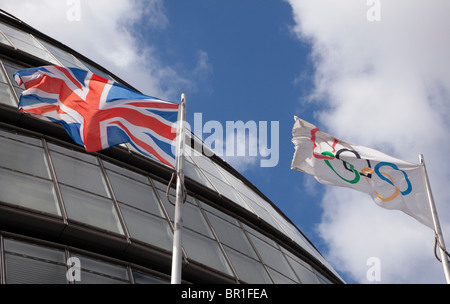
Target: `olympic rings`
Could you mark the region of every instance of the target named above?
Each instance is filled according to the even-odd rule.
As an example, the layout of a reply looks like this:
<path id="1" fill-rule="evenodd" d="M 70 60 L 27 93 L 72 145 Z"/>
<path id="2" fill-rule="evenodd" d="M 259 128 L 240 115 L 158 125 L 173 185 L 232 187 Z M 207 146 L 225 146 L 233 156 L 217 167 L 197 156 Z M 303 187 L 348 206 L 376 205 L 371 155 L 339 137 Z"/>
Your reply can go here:
<path id="1" fill-rule="evenodd" d="M 343 180 L 351 184 L 355 184 L 359 182 L 360 178 L 360 177 L 359 173 L 355 170 L 353 165 L 343 160 L 341 161 L 345 164 L 347 164 L 350 166 L 350 170 L 354 172 L 355 174 L 355 178 L 352 180 L 348 180 L 344 178 L 335 171 L 335 170 L 327 159 L 324 159 L 325 163 L 331 168 L 336 175 L 337 175 Z M 334 158 L 334 155 L 330 152 L 323 152 L 322 155 L 331 156 Z"/>
<path id="2" fill-rule="evenodd" d="M 390 181 L 388 182 L 390 183 L 393 185 L 394 185 L 395 189 L 394 193 L 390 196 L 386 198 L 381 197 L 381 195 L 377 192 L 376 191 L 377 196 L 381 201 L 386 202 L 390 201 L 394 199 L 398 196 L 400 192 L 397 186 L 395 186 L 392 177 L 388 174 L 384 172 L 382 172 L 383 175 L 388 177 Z M 361 170 L 363 171 L 361 172 L 368 173 L 374 173 L 373 169 L 365 168 Z M 369 179 L 366 177 L 365 177 L 367 182 L 369 183 Z"/>
<path id="3" fill-rule="evenodd" d="M 346 151 L 354 153 L 357 158 L 361 159 L 359 153 L 353 150 L 345 149 L 341 149 L 336 153 L 336 157 L 332 152 L 327 151 L 320 153 L 324 156 L 318 157 L 314 154 L 315 158 L 323 159 L 329 168 L 340 178 L 346 182 L 353 184 L 357 184 L 360 180 L 360 175 L 364 176 L 367 182 L 370 183 L 368 179 L 372 178 L 372 174 L 376 174 L 380 179 L 387 182 L 395 187 L 393 194 L 387 197 L 382 197 L 377 191 L 376 193 L 379 199 L 384 202 L 392 201 L 401 194 L 404 196 L 409 194 L 412 190 L 412 186 L 410 181 L 406 172 L 398 168 L 398 166 L 392 163 L 386 162 L 381 162 L 377 164 L 373 171 L 370 167 L 370 161 L 366 160 L 368 164 L 368 168 L 363 168 L 360 173 L 355 169 L 354 165 L 346 161 L 339 158 L 339 154 Z M 405 180 L 407 184 L 407 189 L 401 192 L 396 185 L 392 177 L 388 174 L 384 172 L 380 172 L 380 168 L 385 167 L 383 166 L 388 166 L 394 169 L 403 173 Z M 350 171 L 354 173 L 355 177 L 352 179 L 346 179 L 339 174 L 334 168 L 331 164 L 329 160 L 336 159 L 334 158 L 341 160 L 345 169 Z"/>
<path id="4" fill-rule="evenodd" d="M 402 170 L 398 168 L 398 166 L 392 163 L 386 162 L 379 162 L 375 167 L 375 173 L 382 179 L 386 181 L 392 185 L 394 185 L 394 183 L 391 178 L 390 180 L 389 180 L 384 177 L 380 175 L 379 171 L 380 167 L 385 166 L 389 166 L 398 171 L 402 172 L 408 185 L 407 189 L 405 191 L 401 191 L 401 194 L 404 195 L 408 195 L 412 190 L 412 186 L 406 173 Z"/>

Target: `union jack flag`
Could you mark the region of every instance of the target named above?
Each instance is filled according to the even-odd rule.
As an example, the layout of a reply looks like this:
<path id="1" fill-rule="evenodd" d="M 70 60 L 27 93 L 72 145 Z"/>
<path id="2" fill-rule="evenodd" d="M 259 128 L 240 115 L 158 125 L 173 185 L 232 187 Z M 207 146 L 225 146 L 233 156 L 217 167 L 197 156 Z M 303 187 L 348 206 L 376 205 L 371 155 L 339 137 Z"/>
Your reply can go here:
<path id="1" fill-rule="evenodd" d="M 96 152 L 123 143 L 130 143 L 136 150 L 169 166 L 175 167 L 175 155 L 174 150 L 176 135 L 175 122 L 177 121 L 179 105 L 139 93 L 113 81 L 87 71 L 74 68 L 68 68 L 57 66 L 46 66 L 22 70 L 13 74 L 18 85 L 24 84 L 26 89 L 21 95 L 18 107 L 20 111 L 45 120 L 62 124 L 67 132 L 76 143 L 85 147 L 87 152 Z"/>

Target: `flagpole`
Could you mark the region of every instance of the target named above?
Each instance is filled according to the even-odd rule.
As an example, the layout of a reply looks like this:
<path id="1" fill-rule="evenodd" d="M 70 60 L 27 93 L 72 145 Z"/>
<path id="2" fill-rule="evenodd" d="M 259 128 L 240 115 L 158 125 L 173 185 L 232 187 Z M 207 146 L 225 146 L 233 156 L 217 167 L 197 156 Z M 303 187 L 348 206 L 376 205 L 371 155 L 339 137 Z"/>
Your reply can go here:
<path id="1" fill-rule="evenodd" d="M 439 246 L 440 255 L 447 284 L 450 284 L 450 270 L 449 261 L 446 254 L 446 250 L 443 236 L 436 209 L 427 173 L 423 155 L 421 153 L 419 156 L 422 172 L 422 176 L 425 184 L 429 203 L 430 207 L 436 235 Z"/>
<path id="2" fill-rule="evenodd" d="M 183 221 L 182 216 L 184 200 L 184 157 L 183 155 L 185 139 L 185 135 L 186 105 L 186 96 L 183 92 L 181 96 L 181 101 L 179 111 L 179 126 L 177 135 L 176 172 L 177 177 L 174 222 L 174 229 L 173 244 L 172 259 L 171 284 L 181 284 L 182 260 L 182 233 Z"/>

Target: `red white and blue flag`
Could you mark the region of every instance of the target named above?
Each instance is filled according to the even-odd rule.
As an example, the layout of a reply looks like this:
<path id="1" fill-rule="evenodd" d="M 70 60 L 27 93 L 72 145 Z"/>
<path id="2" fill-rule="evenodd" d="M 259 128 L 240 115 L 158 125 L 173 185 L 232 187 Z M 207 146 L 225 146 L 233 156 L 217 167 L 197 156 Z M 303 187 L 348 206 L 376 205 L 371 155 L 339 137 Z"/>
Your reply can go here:
<path id="1" fill-rule="evenodd" d="M 19 110 L 45 120 L 62 124 L 67 132 L 76 143 L 85 147 L 87 152 L 96 152 L 123 143 L 130 143 L 136 150 L 169 166 L 175 167 L 175 157 L 176 123 L 178 116 L 179 105 L 139 93 L 113 81 L 87 71 L 74 68 L 68 68 L 57 66 L 46 66 L 22 70 L 13 74 L 18 85 L 24 84 L 26 89 L 20 96 Z"/>

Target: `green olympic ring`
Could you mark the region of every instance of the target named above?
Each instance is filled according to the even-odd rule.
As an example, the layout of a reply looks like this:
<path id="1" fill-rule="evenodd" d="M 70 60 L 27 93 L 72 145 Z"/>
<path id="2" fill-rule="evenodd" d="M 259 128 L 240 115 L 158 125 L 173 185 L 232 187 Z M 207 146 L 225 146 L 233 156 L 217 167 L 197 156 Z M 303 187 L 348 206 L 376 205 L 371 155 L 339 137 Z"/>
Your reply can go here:
<path id="1" fill-rule="evenodd" d="M 350 166 L 350 170 L 352 170 L 355 174 L 355 178 L 352 180 L 348 180 L 344 178 L 336 172 L 336 171 L 327 159 L 324 159 L 325 163 L 329 166 L 328 167 L 332 169 L 335 174 L 343 180 L 351 184 L 355 184 L 359 182 L 360 178 L 360 175 L 358 171 L 356 169 L 355 171 L 354 165 L 353 165 L 348 162 L 344 160 L 340 160 L 344 163 Z M 334 154 L 328 151 L 324 151 L 326 152 L 322 152 L 322 155 L 327 156 L 335 157 Z"/>

